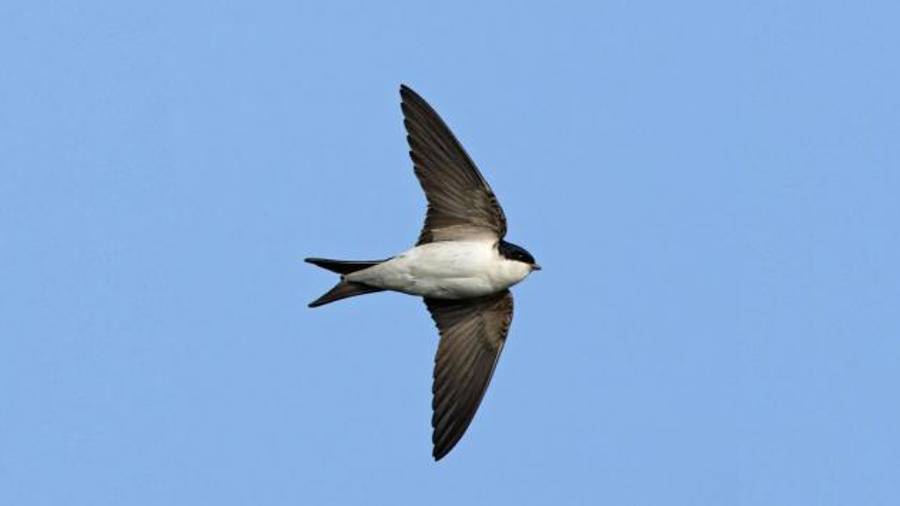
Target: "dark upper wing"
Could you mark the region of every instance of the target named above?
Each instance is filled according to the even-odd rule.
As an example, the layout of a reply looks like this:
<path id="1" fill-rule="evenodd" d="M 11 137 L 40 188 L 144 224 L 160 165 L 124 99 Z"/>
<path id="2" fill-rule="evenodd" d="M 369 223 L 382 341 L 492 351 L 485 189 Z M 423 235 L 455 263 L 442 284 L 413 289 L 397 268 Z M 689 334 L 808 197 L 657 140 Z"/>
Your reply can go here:
<path id="1" fill-rule="evenodd" d="M 506 221 L 503 211 L 491 189 L 454 135 L 438 115 L 421 97 L 403 84 L 400 91 L 408 143 L 416 174 L 428 200 L 428 209 L 424 226 L 417 244 L 475 237 L 482 235 L 501 238 L 506 234 Z"/>
<path id="2" fill-rule="evenodd" d="M 436 461 L 449 453 L 462 436 L 470 424 L 487 388 L 506 339 L 513 315 L 513 297 L 508 290 L 477 299 L 454 300 L 425 299 L 426 304 L 439 330 L 441 337 L 435 360 L 433 391 L 433 455 Z"/>

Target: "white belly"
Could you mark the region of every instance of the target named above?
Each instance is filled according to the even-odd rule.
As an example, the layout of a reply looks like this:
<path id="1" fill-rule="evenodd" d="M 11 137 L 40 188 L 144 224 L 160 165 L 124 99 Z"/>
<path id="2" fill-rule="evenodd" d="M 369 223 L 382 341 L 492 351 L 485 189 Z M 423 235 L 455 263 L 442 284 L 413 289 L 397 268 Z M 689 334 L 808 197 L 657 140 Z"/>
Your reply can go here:
<path id="1" fill-rule="evenodd" d="M 346 279 L 363 283 L 380 288 L 433 298 L 456 299 L 476 297 L 498 292 L 518 283 L 530 273 L 530 267 L 523 263 L 508 260 L 500 256 L 495 247 L 495 241 L 450 241 L 430 243 L 413 248 L 381 264 L 347 275 Z"/>

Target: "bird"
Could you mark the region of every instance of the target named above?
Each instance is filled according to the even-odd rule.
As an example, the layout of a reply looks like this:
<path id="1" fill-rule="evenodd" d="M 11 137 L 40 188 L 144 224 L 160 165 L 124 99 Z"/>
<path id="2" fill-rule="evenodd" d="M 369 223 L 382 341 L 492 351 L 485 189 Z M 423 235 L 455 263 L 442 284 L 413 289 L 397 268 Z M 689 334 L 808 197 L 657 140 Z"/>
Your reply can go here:
<path id="1" fill-rule="evenodd" d="M 495 194 L 461 144 L 435 110 L 418 94 L 406 85 L 400 85 L 401 108 L 414 172 L 426 196 L 427 208 L 425 223 L 413 248 L 383 260 L 359 261 L 307 258 L 306 262 L 338 274 L 341 278 L 336 285 L 308 306 L 314 308 L 350 297 L 384 291 L 392 291 L 422 297 L 440 336 L 434 363 L 432 390 L 432 457 L 438 462 L 454 448 L 470 425 L 490 382 L 510 329 L 513 315 L 513 296 L 509 289 L 541 267 L 526 249 L 506 241 L 507 220 Z"/>

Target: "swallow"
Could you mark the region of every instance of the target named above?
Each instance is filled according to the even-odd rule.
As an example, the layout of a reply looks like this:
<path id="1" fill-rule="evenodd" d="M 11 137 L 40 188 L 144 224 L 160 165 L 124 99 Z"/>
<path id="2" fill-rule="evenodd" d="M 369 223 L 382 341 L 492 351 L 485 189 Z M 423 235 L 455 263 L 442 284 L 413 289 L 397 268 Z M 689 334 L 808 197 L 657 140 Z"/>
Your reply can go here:
<path id="1" fill-rule="evenodd" d="M 401 107 L 414 170 L 428 203 L 424 226 L 414 247 L 387 259 L 376 261 L 348 261 L 309 257 L 305 261 L 340 275 L 340 282 L 308 306 L 317 307 L 345 298 L 382 291 L 393 291 L 422 297 L 440 335 L 433 374 L 432 425 L 433 458 L 438 461 L 451 451 L 469 427 L 489 384 L 508 335 L 513 315 L 513 298 L 509 288 L 541 268 L 526 249 L 506 241 L 507 220 L 495 194 L 463 147 L 434 109 L 410 87 L 400 85 Z"/>

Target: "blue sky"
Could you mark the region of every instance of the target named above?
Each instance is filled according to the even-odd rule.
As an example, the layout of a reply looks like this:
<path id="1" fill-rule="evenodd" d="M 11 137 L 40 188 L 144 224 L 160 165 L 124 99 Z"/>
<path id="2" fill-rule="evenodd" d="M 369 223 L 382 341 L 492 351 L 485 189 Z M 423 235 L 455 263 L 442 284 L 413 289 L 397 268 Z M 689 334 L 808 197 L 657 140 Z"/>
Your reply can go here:
<path id="1" fill-rule="evenodd" d="M 895 505 L 900 501 L 900 401 L 900 227 L 900 10 L 895 2 L 614 2 L 581 3 L 373 2 L 176 3 L 4 2 L 0 10 L 0 505 L 364 504 Z M 517 311 L 509 341 L 481 410 L 461 444 L 440 464 L 430 459 L 430 378 L 437 333 L 419 299 L 379 293 L 309 311 L 305 305 L 333 284 L 333 277 L 302 262 L 302 257 L 381 258 L 407 248 L 418 236 L 425 205 L 407 156 L 396 89 L 403 81 L 424 95 L 451 125 L 498 194 L 510 220 L 509 240 L 528 247 L 545 269 L 514 289 Z"/>

